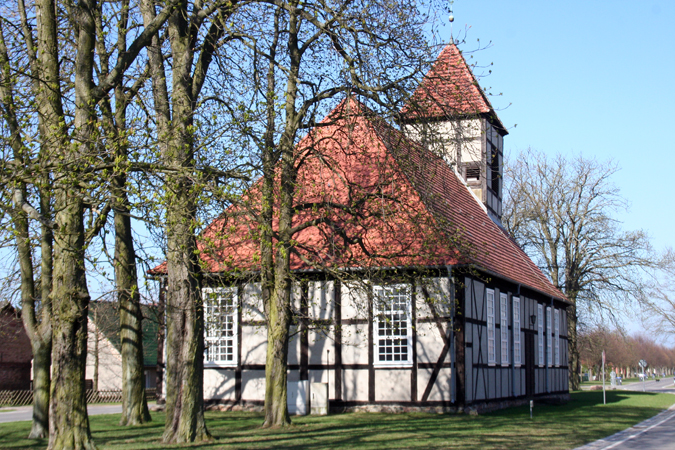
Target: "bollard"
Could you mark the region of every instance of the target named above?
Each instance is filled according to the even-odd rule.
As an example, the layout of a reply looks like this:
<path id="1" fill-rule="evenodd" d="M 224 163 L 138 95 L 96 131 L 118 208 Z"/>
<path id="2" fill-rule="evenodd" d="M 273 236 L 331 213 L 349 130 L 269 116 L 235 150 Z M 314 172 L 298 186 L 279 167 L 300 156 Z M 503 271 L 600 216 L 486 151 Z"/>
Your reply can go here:
<path id="1" fill-rule="evenodd" d="M 533 415 L 533 400 L 530 400 L 530 419 L 532 419 Z"/>

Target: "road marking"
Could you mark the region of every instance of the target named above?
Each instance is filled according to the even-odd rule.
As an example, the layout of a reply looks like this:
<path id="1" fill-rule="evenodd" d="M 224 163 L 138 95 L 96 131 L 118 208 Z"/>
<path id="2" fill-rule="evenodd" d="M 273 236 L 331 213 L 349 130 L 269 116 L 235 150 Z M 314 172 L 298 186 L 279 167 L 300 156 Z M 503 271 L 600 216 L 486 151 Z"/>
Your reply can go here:
<path id="1" fill-rule="evenodd" d="M 656 427 L 673 418 L 675 415 L 671 413 L 664 419 L 632 435 L 621 441 L 613 443 L 612 445 L 603 448 L 603 450 L 609 450 L 634 438 Z M 669 411 L 673 412 L 672 405 Z M 637 427 L 632 427 L 635 428 Z"/>

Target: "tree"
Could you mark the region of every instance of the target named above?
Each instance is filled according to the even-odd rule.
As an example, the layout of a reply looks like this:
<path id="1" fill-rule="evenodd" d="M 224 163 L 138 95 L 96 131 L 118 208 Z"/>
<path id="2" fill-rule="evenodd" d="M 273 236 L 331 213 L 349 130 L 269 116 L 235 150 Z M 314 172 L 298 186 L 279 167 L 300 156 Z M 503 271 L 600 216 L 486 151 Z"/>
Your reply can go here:
<path id="1" fill-rule="evenodd" d="M 283 427 L 290 423 L 287 407 L 287 357 L 291 325 L 302 320 L 292 306 L 293 285 L 303 283 L 302 276 L 293 272 L 298 261 L 315 270 L 329 272 L 339 279 L 348 276 L 340 267 L 385 267 L 411 249 L 407 241 L 389 254 L 371 254 L 365 235 L 369 226 L 388 232 L 400 225 L 386 220 L 386 213 L 393 209 L 406 210 L 410 205 L 396 204 L 396 182 L 379 176 L 386 172 L 373 160 L 373 178 L 360 184 L 340 173 L 338 158 L 358 157 L 362 147 L 373 143 L 351 138 L 350 128 L 362 125 L 361 119 L 371 120 L 374 113 L 348 97 L 358 97 L 391 116 L 398 111 L 433 59 L 422 30 L 430 21 L 416 6 L 401 1 L 379 4 L 355 1 L 334 5 L 324 2 L 290 2 L 246 6 L 236 12 L 241 24 L 238 43 L 228 55 L 231 64 L 243 69 L 224 72 L 231 75 L 224 84 L 229 91 L 223 99 L 235 127 L 233 140 L 255 149 L 261 178 L 229 213 L 233 219 L 224 218 L 219 236 L 215 223 L 202 238 L 206 241 L 202 248 L 213 247 L 212 258 L 217 260 L 221 240 L 227 241 L 242 214 L 258 224 L 251 236 L 260 247 L 252 259 L 256 267 L 236 267 L 260 273 L 267 332 L 265 427 Z M 332 199 L 298 183 L 298 179 L 310 180 L 313 174 L 317 186 L 323 180 L 342 185 L 351 195 Z M 297 241 L 302 231 L 311 228 L 334 244 L 331 249 L 315 248 Z M 346 101 L 321 124 L 315 121 L 346 97 Z M 321 150 L 327 141 L 334 142 L 335 155 Z M 329 128 L 338 121 L 345 125 L 342 129 Z M 300 133 L 310 130 L 304 139 Z"/>
<path id="2" fill-rule="evenodd" d="M 170 52 L 164 55 L 159 37 L 155 37 L 149 50 L 149 65 L 151 73 L 158 148 L 163 172 L 167 251 L 166 320 L 166 369 L 164 382 L 166 403 L 166 420 L 163 440 L 166 444 L 210 440 L 203 413 L 203 362 L 204 344 L 203 337 L 204 321 L 200 285 L 200 266 L 198 258 L 196 235 L 199 225 L 197 211 L 200 194 L 210 179 L 216 178 L 222 182 L 237 176 L 238 170 L 230 171 L 203 166 L 198 151 L 201 147 L 195 117 L 200 103 L 201 95 L 214 54 L 223 43 L 237 2 L 228 0 L 204 4 L 200 2 L 181 2 L 167 23 L 167 33 Z M 146 26 L 156 20 L 154 3 L 143 0 L 141 7 Z M 171 73 L 171 89 L 167 88 L 167 73 Z"/>
<path id="3" fill-rule="evenodd" d="M 43 175 L 36 185 L 40 211 L 31 207 L 27 200 L 29 194 L 28 183 L 18 179 L 11 190 L 13 205 L 11 214 L 20 270 L 20 283 L 22 314 L 23 323 L 30 340 L 33 354 L 33 420 L 29 438 L 45 438 L 48 433 L 50 371 L 52 343 L 51 314 L 52 257 L 53 233 L 51 219 L 52 213 L 50 195 L 48 190 L 49 176 Z M 13 153 L 12 159 L 22 165 L 28 165 L 31 157 L 23 146 L 21 132 L 21 128 L 14 99 L 11 68 L 2 22 L 0 22 L 0 64 L 2 68 L 2 83 L 0 83 L 0 92 L 4 120 L 10 130 L 9 143 Z M 41 260 L 39 276 L 39 284 L 36 288 L 38 275 L 34 271 L 33 254 L 34 247 L 30 234 L 29 216 L 40 223 L 40 246 Z"/>
<path id="4" fill-rule="evenodd" d="M 675 349 L 666 347 L 656 342 L 643 334 L 639 334 L 632 336 L 627 336 L 618 330 L 610 330 L 602 326 L 598 326 L 591 329 L 580 329 L 578 336 L 578 344 L 581 362 L 586 365 L 595 369 L 598 374 L 602 363 L 601 355 L 602 351 L 606 351 L 606 362 L 608 367 L 614 367 L 619 373 L 625 369 L 626 376 L 631 370 L 643 372 L 639 367 L 639 361 L 643 359 L 648 363 L 649 373 L 653 370 L 658 374 L 665 372 L 671 373 L 675 365 Z"/>
<path id="5" fill-rule="evenodd" d="M 23 210 L 33 219 L 53 230 L 53 246 L 43 247 L 42 262 L 53 260 L 52 267 L 40 274 L 42 291 L 50 287 L 49 295 L 41 297 L 42 305 L 51 305 L 51 320 L 41 322 L 52 326 L 52 364 L 49 406 L 49 449 L 93 448 L 86 407 L 84 380 L 86 351 L 88 292 L 85 264 L 86 248 L 105 222 L 106 210 L 89 195 L 103 184 L 95 178 L 102 161 L 96 125 L 100 117 L 96 107 L 103 98 L 120 83 L 125 73 L 151 38 L 163 26 L 175 4 L 169 2 L 154 21 L 138 33 L 131 45 L 119 52 L 112 70 L 103 76 L 96 70 L 97 17 L 106 14 L 95 0 L 63 5 L 50 0 L 41 0 L 29 5 L 20 0 L 13 7 L 19 26 L 12 26 L 9 34 L 3 34 L 3 47 L 8 51 L 3 55 L 4 115 L 14 156 L 3 162 L 3 186 L 14 188 L 15 225 L 18 232 L 17 247 L 26 242 Z M 31 206 L 29 192 L 36 192 L 44 213 Z M 31 280 L 22 274 L 22 289 L 29 300 Z M 26 120 L 16 121 L 17 114 L 9 112 L 19 104 Z M 42 244 L 50 243 L 43 231 Z M 85 211 L 91 220 L 85 228 Z M 121 9 L 128 8 L 128 3 L 120 2 Z M 26 249 L 18 248 L 21 255 L 27 255 Z M 4 24 L 14 24 L 3 16 Z M 48 365 L 40 370 L 49 373 Z"/>
<path id="6" fill-rule="evenodd" d="M 570 389 L 578 389 L 580 368 L 577 330 L 580 320 L 604 313 L 613 315 L 624 302 L 638 298 L 643 287 L 642 273 L 644 269 L 653 265 L 649 240 L 642 231 L 623 231 L 613 214 L 626 208 L 626 203 L 615 186 L 611 182 L 611 176 L 618 170 L 613 162 L 603 163 L 582 157 L 570 158 L 560 155 L 552 158 L 531 149 L 523 153 L 504 171 L 508 187 L 503 218 L 504 226 L 517 242 L 533 259 L 541 269 L 573 304 L 567 309 L 568 324 Z"/>
<path id="7" fill-rule="evenodd" d="M 110 199 L 106 207 L 114 212 L 113 223 L 115 240 L 114 247 L 113 265 L 115 277 L 116 298 L 119 304 L 120 327 L 119 331 L 121 347 L 122 365 L 122 410 L 121 425 L 137 425 L 151 420 L 145 394 L 145 381 L 143 359 L 142 316 L 136 264 L 136 257 L 130 216 L 132 207 L 129 197 L 129 161 L 130 133 L 127 114 L 130 105 L 148 78 L 146 64 L 144 73 L 129 77 L 131 86 L 117 85 L 112 92 L 112 99 L 107 96 L 101 99 L 101 127 L 106 140 L 105 145 L 109 160 L 114 161 L 113 170 L 103 172 L 112 174 L 110 186 L 106 194 Z M 109 10 L 99 3 L 100 12 L 95 17 L 97 34 L 96 51 L 99 61 L 99 72 L 104 78 L 115 68 L 111 63 L 112 57 L 125 51 L 130 27 L 132 21 L 128 5 L 122 4 L 120 10 L 115 12 L 118 17 L 116 33 L 117 41 L 107 47 L 104 29 L 104 12 Z"/>
<path id="8" fill-rule="evenodd" d="M 650 282 L 645 290 L 641 299 L 641 305 L 644 309 L 645 316 L 647 327 L 657 333 L 662 334 L 669 335 L 675 332 L 675 249 L 667 248 L 660 257 L 656 266 L 650 277 Z"/>

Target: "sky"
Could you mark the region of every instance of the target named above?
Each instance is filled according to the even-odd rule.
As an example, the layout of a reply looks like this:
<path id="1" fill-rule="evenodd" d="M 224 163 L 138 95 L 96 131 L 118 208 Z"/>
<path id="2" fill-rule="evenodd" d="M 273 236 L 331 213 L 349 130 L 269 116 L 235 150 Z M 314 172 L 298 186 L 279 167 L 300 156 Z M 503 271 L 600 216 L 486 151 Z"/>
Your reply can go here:
<path id="1" fill-rule="evenodd" d="M 489 47 L 471 54 L 478 66 L 490 66 L 492 73 L 480 79 L 480 84 L 492 92 L 491 102 L 509 132 L 504 141 L 506 153 L 512 155 L 531 147 L 549 154 L 580 155 L 601 161 L 614 160 L 621 169 L 612 179 L 630 205 L 629 211 L 618 215 L 625 230 L 641 229 L 647 232 L 657 250 L 675 246 L 675 236 L 671 224 L 675 218 L 672 183 L 675 179 L 672 173 L 675 128 L 672 109 L 675 104 L 675 25 L 675 1 L 538 1 L 456 0 L 453 5 L 455 38 L 469 26 L 463 51 L 474 50 L 480 45 Z M 441 38 L 447 43 L 450 39 L 450 23 L 441 29 Z"/>

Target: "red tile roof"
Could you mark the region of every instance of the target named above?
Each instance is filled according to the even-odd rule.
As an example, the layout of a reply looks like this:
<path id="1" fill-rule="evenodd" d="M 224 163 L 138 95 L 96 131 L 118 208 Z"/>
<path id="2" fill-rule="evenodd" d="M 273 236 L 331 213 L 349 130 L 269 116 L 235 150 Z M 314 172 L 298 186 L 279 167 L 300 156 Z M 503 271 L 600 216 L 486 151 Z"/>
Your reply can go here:
<path id="1" fill-rule="evenodd" d="M 564 299 L 563 294 L 552 285 L 530 259 L 488 216 L 484 208 L 444 160 L 406 137 L 357 101 L 345 100 L 297 145 L 299 163 L 295 198 L 294 239 L 297 243 L 291 258 L 293 270 L 332 268 L 425 267 L 467 264 L 557 298 Z M 260 184 L 256 184 L 247 193 L 241 203 L 230 208 L 203 232 L 199 241 L 201 257 L 208 271 L 217 272 L 259 270 L 259 249 L 258 228 Z M 151 271 L 155 274 L 165 272 L 166 267 L 161 265 Z M 278 229 L 276 218 L 272 229 Z"/>
<path id="2" fill-rule="evenodd" d="M 442 51 L 431 68 L 407 103 L 401 111 L 404 121 L 408 122 L 423 119 L 445 119 L 463 115 L 490 114 L 502 129 L 504 128 L 495 113 L 487 97 L 480 87 L 477 81 L 459 49 L 453 44 L 449 44 Z"/>

